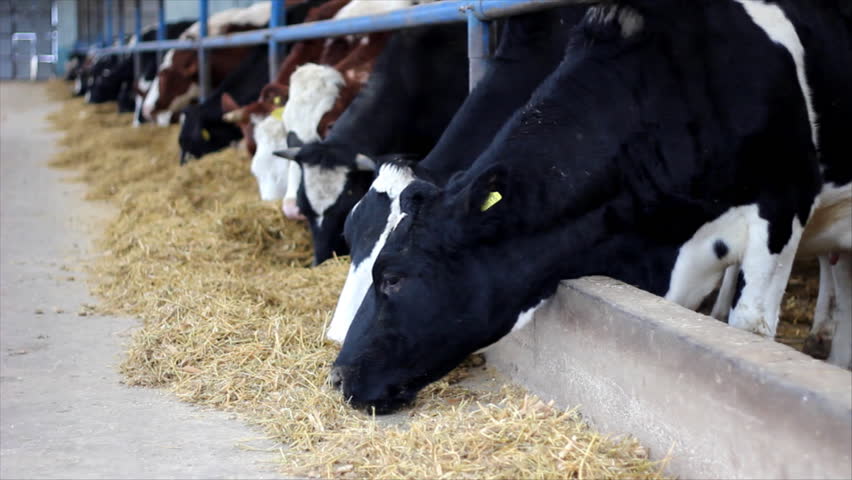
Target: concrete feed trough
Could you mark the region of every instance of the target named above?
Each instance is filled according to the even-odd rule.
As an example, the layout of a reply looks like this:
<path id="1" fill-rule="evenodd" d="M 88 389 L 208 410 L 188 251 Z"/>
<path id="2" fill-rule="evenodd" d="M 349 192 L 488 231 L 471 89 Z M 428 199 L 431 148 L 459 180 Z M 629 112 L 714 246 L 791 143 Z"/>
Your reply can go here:
<path id="1" fill-rule="evenodd" d="M 551 399 L 562 405 L 581 405 L 581 411 L 596 428 L 610 432 L 629 431 L 650 449 L 653 458 L 671 457 L 668 472 L 684 478 L 852 478 L 852 372 L 810 358 L 784 345 L 726 325 L 604 276 L 565 282 L 553 299 L 539 309 L 532 323 L 488 350 L 487 360 L 546 400 Z"/>

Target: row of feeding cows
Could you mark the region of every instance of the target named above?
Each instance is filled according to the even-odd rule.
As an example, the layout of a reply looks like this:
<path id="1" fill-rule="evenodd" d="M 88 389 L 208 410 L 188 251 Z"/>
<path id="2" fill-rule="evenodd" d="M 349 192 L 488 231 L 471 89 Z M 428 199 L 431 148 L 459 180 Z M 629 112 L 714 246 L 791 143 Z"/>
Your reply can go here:
<path id="1" fill-rule="evenodd" d="M 242 141 L 253 156 L 251 164 L 263 200 L 282 199 L 286 215 L 307 219 L 313 236 L 316 265 L 335 254 L 351 253 L 351 267 L 327 335 L 343 345 L 329 378 L 353 406 L 388 413 L 412 401 L 420 389 L 449 372 L 465 358 L 524 325 L 563 280 L 588 275 L 608 275 L 694 309 L 721 284 L 713 315 L 737 327 L 767 336 L 775 335 L 781 301 L 794 258 L 818 257 L 821 269 L 819 299 L 808 348 L 830 347 L 829 362 L 852 369 L 852 65 L 852 5 L 844 0 L 625 0 L 593 5 L 588 2 L 494 21 L 495 49 L 484 77 L 468 95 L 465 25 L 426 26 L 399 31 L 304 41 L 292 44 L 274 82 L 268 84 L 265 46 L 218 49 L 210 53 L 213 94 L 198 104 L 198 60 L 194 51 L 168 51 L 158 67 L 153 56 L 143 56 L 140 77 L 127 76 L 128 59 L 104 57 L 79 70 L 81 90 L 93 102 L 117 99 L 122 108 L 135 109 L 134 122 L 181 120 L 181 162 Z M 411 6 L 412 0 L 308 0 L 288 3 L 288 23 L 350 17 Z M 269 4 L 259 3 L 249 9 L 214 15 L 210 30 L 213 35 L 266 26 Z M 169 37 L 191 38 L 198 25 L 170 24 Z"/>

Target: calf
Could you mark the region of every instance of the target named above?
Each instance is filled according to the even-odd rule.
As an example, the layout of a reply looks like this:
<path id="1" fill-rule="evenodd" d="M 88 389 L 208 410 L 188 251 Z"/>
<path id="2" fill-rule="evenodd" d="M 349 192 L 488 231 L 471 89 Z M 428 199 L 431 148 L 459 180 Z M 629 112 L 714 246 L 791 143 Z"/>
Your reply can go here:
<path id="1" fill-rule="evenodd" d="M 375 261 L 372 287 L 359 308 L 330 376 L 353 406 L 388 413 L 413 400 L 422 387 L 446 374 L 469 354 L 493 343 L 530 320 L 535 309 L 555 292 L 561 280 L 588 275 L 608 275 L 693 308 L 711 291 L 727 266 L 741 259 L 745 283 L 730 323 L 763 334 L 774 334 L 780 300 L 801 235 L 825 180 L 841 171 L 852 150 L 848 137 L 826 138 L 843 127 L 833 123 L 852 116 L 848 91 L 832 87 L 852 84 L 852 52 L 837 53 L 836 45 L 849 45 L 849 34 L 831 2 L 738 0 L 656 1 L 634 0 L 591 8 L 570 42 L 569 56 L 510 120 L 468 170 L 452 178 L 444 188 L 417 179 L 400 196 L 402 217 Z M 817 154 L 830 167 L 820 170 Z"/>
<path id="2" fill-rule="evenodd" d="M 422 158 L 430 151 L 467 95 L 467 78 L 463 73 L 467 68 L 466 31 L 464 25 L 446 25 L 419 28 L 397 32 L 379 57 L 367 83 L 321 143 L 312 143 L 298 149 L 291 146 L 280 155 L 297 162 L 302 170 L 302 182 L 297 199 L 299 211 L 309 219 L 316 265 L 334 255 L 348 253 L 342 233 L 346 215 L 367 190 L 373 178 L 375 165 L 371 157 L 401 152 Z M 302 141 L 294 131 L 290 133 L 293 140 Z"/>
<path id="3" fill-rule="evenodd" d="M 572 28 L 581 19 L 586 7 L 574 6 L 513 17 L 505 19 L 498 46 L 483 77 L 465 101 L 432 151 L 418 164 L 395 162 L 381 167 L 368 193 L 359 201 L 346 220 L 344 229 L 351 256 L 350 269 L 327 333 L 329 339 L 342 343 L 353 318 L 372 282 L 371 273 L 376 256 L 399 218 L 399 193 L 417 177 L 427 178 L 442 186 L 453 173 L 467 168 L 487 146 L 507 119 L 528 100 L 532 92 L 561 61 Z"/>
<path id="4" fill-rule="evenodd" d="M 241 138 L 241 131 L 235 125 L 222 121 L 222 96 L 227 95 L 240 101 L 246 101 L 256 97 L 268 78 L 267 47 L 263 45 L 254 48 L 251 54 L 203 103 L 186 107 L 182 114 L 183 118 L 179 138 L 181 150 L 180 163 L 185 164 L 190 158 L 198 158 L 226 147 Z"/>

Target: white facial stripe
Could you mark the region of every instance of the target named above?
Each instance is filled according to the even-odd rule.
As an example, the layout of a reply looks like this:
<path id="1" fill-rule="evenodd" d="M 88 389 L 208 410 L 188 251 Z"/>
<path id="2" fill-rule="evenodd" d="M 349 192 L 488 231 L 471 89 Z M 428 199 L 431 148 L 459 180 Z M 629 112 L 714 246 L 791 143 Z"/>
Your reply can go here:
<path id="1" fill-rule="evenodd" d="M 158 71 L 162 71 L 173 66 L 173 59 L 175 52 L 174 48 L 167 51 L 163 57 L 160 65 Z"/>
<path id="2" fill-rule="evenodd" d="M 754 23 L 762 29 L 772 41 L 786 48 L 790 54 L 794 62 L 800 87 L 806 106 L 811 129 L 812 141 L 815 148 L 819 149 L 818 136 L 818 119 L 812 104 L 811 90 L 807 78 L 804 59 L 805 52 L 795 28 L 779 6 L 765 3 L 761 0 L 735 0 L 742 5 Z"/>
<path id="3" fill-rule="evenodd" d="M 302 142 L 307 143 L 319 141 L 318 125 L 324 114 L 332 109 L 345 82 L 339 72 L 330 66 L 324 66 L 308 63 L 298 68 L 291 76 L 289 87 L 289 96 L 283 116 L 284 121 L 290 130 L 296 133 Z"/>
<path id="4" fill-rule="evenodd" d="M 152 83 L 150 88 L 147 93 L 143 102 L 142 110 L 145 117 L 149 120 L 153 120 L 152 115 L 154 108 L 159 96 L 159 78 L 155 77 Z"/>
<path id="5" fill-rule="evenodd" d="M 372 269 L 376 259 L 383 248 L 389 235 L 406 215 L 401 212 L 399 195 L 414 179 L 412 171 L 406 168 L 401 168 L 391 164 L 381 166 L 378 176 L 372 185 L 371 189 L 388 195 L 391 201 L 390 206 L 390 211 L 385 227 L 371 251 L 368 257 L 364 258 L 357 266 L 352 265 L 339 298 L 331 323 L 327 332 L 327 338 L 342 343 L 362 301 L 372 284 Z"/>

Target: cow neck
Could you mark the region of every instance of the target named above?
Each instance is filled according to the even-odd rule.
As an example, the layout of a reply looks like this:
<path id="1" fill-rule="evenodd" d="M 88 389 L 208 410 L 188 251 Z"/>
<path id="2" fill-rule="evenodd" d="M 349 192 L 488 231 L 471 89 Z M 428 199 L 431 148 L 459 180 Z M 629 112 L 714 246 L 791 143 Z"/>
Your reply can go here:
<path id="1" fill-rule="evenodd" d="M 529 235 L 524 235 L 503 239 L 499 243 L 480 248 L 475 254 L 480 256 L 488 271 L 493 272 L 492 278 L 496 278 L 491 318 L 505 323 L 507 333 L 521 313 L 529 310 L 554 294 L 562 281 L 593 275 L 608 276 L 661 296 L 665 294 L 677 251 L 678 245 L 657 245 L 637 234 L 604 227 L 611 223 L 608 211 L 612 205 L 597 208 L 581 216 L 564 220 L 552 228 Z"/>

